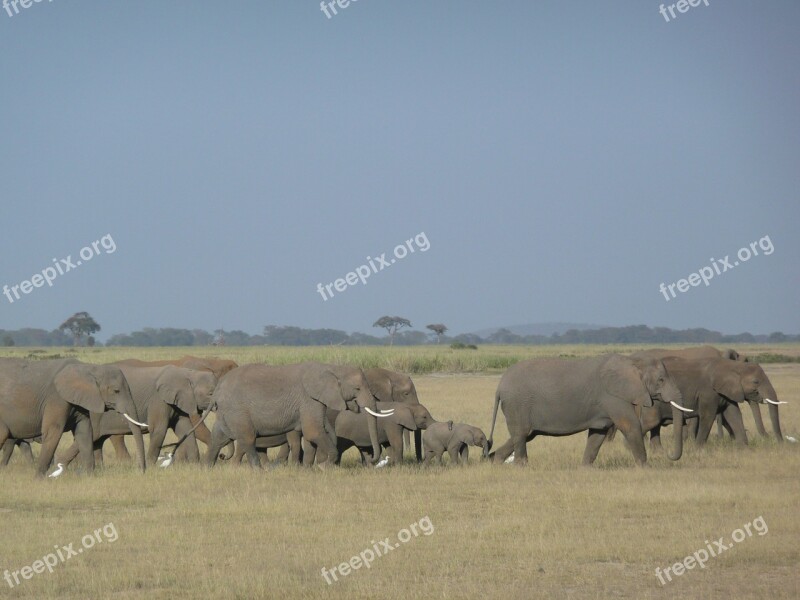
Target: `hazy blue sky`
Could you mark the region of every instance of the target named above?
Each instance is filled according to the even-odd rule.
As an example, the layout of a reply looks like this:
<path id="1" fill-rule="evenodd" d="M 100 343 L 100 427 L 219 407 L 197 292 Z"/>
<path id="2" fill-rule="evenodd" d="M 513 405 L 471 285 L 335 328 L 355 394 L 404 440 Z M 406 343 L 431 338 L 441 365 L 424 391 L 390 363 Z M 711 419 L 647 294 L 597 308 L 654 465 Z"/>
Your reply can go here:
<path id="1" fill-rule="evenodd" d="M 0 11 L 0 197 L 2 201 L 0 285 L 15 285 L 109 233 L 118 249 L 99 256 L 11 303 L 0 295 L 0 328 L 55 327 L 74 311 L 87 310 L 104 326 L 101 338 L 147 326 L 241 329 L 257 334 L 266 323 L 367 331 L 383 313 L 407 317 L 418 327 L 444 321 L 454 334 L 504 324 L 556 321 L 714 328 L 726 332 L 799 332 L 800 4 L 794 0 L 711 0 L 666 23 L 655 0 L 357 1 L 328 20 L 315 0 L 188 2 L 55 0 L 35 4 L 12 17 Z M 422 232 L 431 245 L 324 302 L 317 289 Z M 667 302 L 658 290 L 723 257 L 768 235 L 775 248 Z"/>

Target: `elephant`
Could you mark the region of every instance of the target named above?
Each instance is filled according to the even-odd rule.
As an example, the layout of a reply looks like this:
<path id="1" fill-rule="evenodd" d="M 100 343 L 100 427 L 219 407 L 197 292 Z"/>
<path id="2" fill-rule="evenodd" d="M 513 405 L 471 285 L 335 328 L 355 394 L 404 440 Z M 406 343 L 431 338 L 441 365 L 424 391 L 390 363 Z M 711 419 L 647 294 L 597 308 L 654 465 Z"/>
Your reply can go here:
<path id="1" fill-rule="evenodd" d="M 698 430 L 695 438 L 699 447 L 705 444 L 717 413 L 723 415 L 734 439 L 741 446 L 747 446 L 747 436 L 738 404 L 745 401 L 762 403 L 775 397 L 775 391 L 759 364 L 734 361 L 722 357 L 688 360 L 680 357 L 668 356 L 661 360 L 676 383 L 683 397 L 683 406 L 693 411 L 698 420 Z M 651 432 L 651 448 L 658 448 L 660 444 L 660 427 L 669 423 L 673 416 L 661 406 L 657 405 L 641 410 L 642 432 Z"/>
<path id="2" fill-rule="evenodd" d="M 377 400 L 383 402 L 392 402 L 415 405 L 420 404 L 414 384 L 411 378 L 407 375 L 380 368 L 371 368 L 363 370 L 371 391 Z M 417 462 L 422 462 L 422 451 L 421 430 L 417 428 L 414 432 L 415 451 Z M 404 434 L 405 445 L 410 445 L 410 433 L 407 429 Z"/>
<path id="3" fill-rule="evenodd" d="M 63 432 L 68 429 L 73 431 L 74 437 L 83 454 L 83 465 L 89 471 L 93 471 L 95 464 L 92 448 L 93 434 L 90 414 L 102 413 L 111 407 L 127 419 L 127 426 L 134 435 L 139 465 L 142 471 L 146 470 L 143 435 L 129 385 L 121 369 L 115 366 L 86 364 L 74 359 L 42 360 L 10 359 L 0 359 L 0 447 L 9 439 L 31 439 L 41 435 L 42 447 L 36 469 L 37 476 L 44 476 L 50 466 Z"/>
<path id="4" fill-rule="evenodd" d="M 394 411 L 388 417 L 378 420 L 378 439 L 381 446 L 389 448 L 389 464 L 401 464 L 403 460 L 403 432 L 408 431 L 418 431 L 425 430 L 436 422 L 425 406 L 417 404 L 400 405 L 390 402 L 377 402 L 377 409 L 383 412 Z M 355 445 L 361 453 L 363 464 L 375 462 L 370 450 L 370 439 L 368 429 L 368 415 L 349 411 L 336 411 L 328 409 L 329 419 L 333 416 L 335 433 L 337 440 L 337 450 L 340 458 L 342 453 Z M 331 413 L 337 413 L 334 417 Z"/>
<path id="5" fill-rule="evenodd" d="M 484 432 L 480 429 L 471 425 L 449 422 L 438 422 L 428 427 L 422 435 L 425 451 L 425 464 L 430 466 L 436 459 L 443 465 L 443 455 L 445 451 L 449 453 L 452 465 L 460 464 L 467 465 L 469 456 L 469 446 L 476 446 L 482 448 L 484 457 L 488 456 L 488 442 Z"/>
<path id="6" fill-rule="evenodd" d="M 179 437 L 191 430 L 192 426 L 189 417 L 205 410 L 210 404 L 217 381 L 213 373 L 169 365 L 161 367 L 134 367 L 122 365 L 120 368 L 128 381 L 138 413 L 147 424 L 150 435 L 147 462 L 152 465 L 156 463 L 168 429 L 172 427 Z M 117 415 L 110 412 L 93 417 L 94 445 L 102 458 L 102 445 L 110 435 L 121 435 L 125 430 L 125 422 Z M 199 461 L 199 452 L 193 435 L 189 435 L 185 442 L 189 448 L 188 461 Z M 68 466 L 78 453 L 78 446 L 74 443 L 59 461 Z"/>
<path id="7" fill-rule="evenodd" d="M 213 395 L 217 416 L 206 461 L 209 466 L 214 466 L 222 447 L 233 440 L 240 446 L 254 469 L 261 466 L 255 446 L 257 437 L 278 435 L 299 430 L 305 439 L 325 452 L 327 465 L 334 463 L 337 457 L 335 439 L 326 418 L 327 409 L 360 411 L 363 407 L 371 416 L 367 420 L 374 457 L 380 457 L 380 447 L 377 434 L 377 417 L 384 416 L 377 412 L 376 403 L 362 370 L 354 367 L 309 362 L 297 364 L 276 366 L 252 364 L 239 367 L 222 379 Z"/>
<path id="8" fill-rule="evenodd" d="M 733 349 L 719 350 L 711 346 L 703 346 L 672 350 L 662 349 L 655 349 L 634 353 L 631 357 L 641 357 L 662 358 L 668 356 L 676 356 L 687 359 L 723 358 L 738 362 L 751 364 L 748 358 Z M 776 396 L 770 396 L 767 403 L 771 422 L 774 434 L 778 442 L 783 442 L 783 436 L 781 428 L 778 407 L 781 403 Z M 764 436 L 768 435 L 764 426 L 759 402 L 746 400 L 753 416 L 759 435 Z M 724 415 L 721 415 L 718 420 L 718 431 L 721 436 L 722 431 Z"/>
<path id="9" fill-rule="evenodd" d="M 136 359 L 127 359 L 115 362 L 110 364 L 140 367 L 166 366 L 170 365 L 192 369 L 199 371 L 210 371 L 218 381 L 229 372 L 239 366 L 235 361 L 210 357 L 202 358 L 187 355 L 181 358 L 169 360 L 147 361 Z M 197 424 L 199 417 L 195 415 L 190 415 L 190 421 L 197 426 L 194 432 L 194 437 L 208 446 L 210 443 L 210 432 L 204 423 Z M 109 438 L 114 446 L 117 457 L 124 460 L 129 460 L 130 456 L 124 442 L 123 435 L 114 435 Z M 188 454 L 191 452 L 191 445 L 182 446 L 176 450 L 176 458 L 189 458 Z"/>
<path id="10" fill-rule="evenodd" d="M 583 465 L 592 465 L 609 429 L 614 425 L 625 435 L 637 465 L 643 466 L 647 459 L 637 409 L 651 406 L 656 401 L 673 404 L 677 435 L 677 453 L 669 458 L 679 460 L 682 450 L 682 436 L 683 412 L 679 408 L 682 401 L 680 391 L 661 361 L 653 359 L 633 359 L 615 354 L 583 359 L 536 359 L 519 362 L 508 369 L 502 377 L 496 392 L 489 443 L 491 448 L 498 407 L 502 406 L 511 438 L 491 455 L 494 462 L 502 464 L 513 452 L 515 465 L 527 464 L 527 443 L 539 435 L 564 436 L 588 430 L 588 437 L 583 459 Z"/>

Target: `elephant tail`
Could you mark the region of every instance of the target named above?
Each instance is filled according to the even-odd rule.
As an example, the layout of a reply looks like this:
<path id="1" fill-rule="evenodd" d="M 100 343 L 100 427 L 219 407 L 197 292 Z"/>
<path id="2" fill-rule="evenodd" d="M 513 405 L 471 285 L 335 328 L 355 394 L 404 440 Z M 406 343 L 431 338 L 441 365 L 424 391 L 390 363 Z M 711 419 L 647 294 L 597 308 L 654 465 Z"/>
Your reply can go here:
<path id="1" fill-rule="evenodd" d="M 487 445 L 486 454 L 490 450 L 493 444 L 493 436 L 499 404 L 501 400 L 500 395 L 500 390 L 498 389 L 495 396 L 495 400 L 493 410 L 492 423 L 489 437 L 487 441 Z"/>

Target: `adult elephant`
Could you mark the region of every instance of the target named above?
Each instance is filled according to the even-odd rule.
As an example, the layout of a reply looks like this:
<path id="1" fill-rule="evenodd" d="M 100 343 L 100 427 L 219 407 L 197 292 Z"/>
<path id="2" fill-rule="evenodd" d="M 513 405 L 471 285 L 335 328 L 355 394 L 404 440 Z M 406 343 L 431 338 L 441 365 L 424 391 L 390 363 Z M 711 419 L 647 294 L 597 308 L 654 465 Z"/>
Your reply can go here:
<path id="1" fill-rule="evenodd" d="M 496 393 L 489 443 L 491 447 L 498 406 L 502 406 L 511 438 L 491 455 L 495 462 L 502 463 L 514 452 L 514 464 L 527 464 L 527 443 L 539 435 L 565 436 L 588 430 L 588 438 L 583 459 L 585 466 L 593 463 L 609 429 L 615 425 L 624 435 L 638 465 L 646 464 L 646 454 L 637 409 L 652 406 L 654 401 L 672 404 L 676 428 L 676 453 L 669 458 L 678 461 L 682 452 L 682 433 L 683 413 L 680 409 L 682 398 L 678 388 L 661 361 L 653 359 L 637 360 L 614 354 L 585 359 L 538 359 L 519 362 L 508 369 L 501 379 Z"/>
<path id="2" fill-rule="evenodd" d="M 711 345 L 680 349 L 653 349 L 632 354 L 631 357 L 640 357 L 663 358 L 667 356 L 675 356 L 689 360 L 721 358 L 740 363 L 752 364 L 747 357 L 733 349 L 719 350 Z M 767 402 L 772 427 L 775 437 L 779 442 L 783 442 L 783 436 L 780 423 L 779 406 L 782 402 L 778 400 L 777 395 L 772 395 Z M 746 399 L 752 413 L 758 433 L 763 436 L 767 436 L 760 409 L 762 403 Z M 732 430 L 732 424 L 724 422 L 725 418 L 722 414 L 718 420 L 720 436 L 723 424 Z M 764 374 L 764 381 L 769 383 L 769 378 Z"/>
<path id="3" fill-rule="evenodd" d="M 205 410 L 210 405 L 217 382 L 213 374 L 207 371 L 200 371 L 169 365 L 162 367 L 136 367 L 121 365 L 120 368 L 129 384 L 134 403 L 141 418 L 146 422 L 150 435 L 147 462 L 155 465 L 168 429 L 172 428 L 179 437 L 190 432 L 193 427 L 189 417 Z M 128 432 L 124 422 L 116 413 L 103 413 L 93 417 L 94 448 L 102 453 L 102 446 L 106 439 L 114 435 L 123 435 Z M 183 443 L 188 446 L 188 461 L 199 461 L 199 451 L 192 432 Z M 79 451 L 78 445 L 73 444 L 59 461 L 67 465 L 75 458 Z"/>
<path id="4" fill-rule="evenodd" d="M 337 457 L 335 440 L 327 423 L 326 412 L 328 408 L 358 412 L 362 408 L 372 415 L 368 420 L 369 433 L 375 457 L 380 457 L 380 447 L 377 434 L 377 413 L 376 403 L 361 368 L 309 362 L 294 365 L 272 366 L 257 364 L 246 365 L 233 371 L 220 382 L 212 399 L 218 409 L 206 462 L 211 466 L 215 465 L 220 449 L 234 439 L 247 456 L 252 467 L 259 467 L 260 463 L 256 449 L 256 438 L 260 436 L 274 436 L 298 430 L 306 440 L 325 451 L 327 462 L 334 463 Z"/>
<path id="5" fill-rule="evenodd" d="M 144 361 L 137 359 L 126 359 L 110 364 L 138 367 L 151 367 L 171 365 L 201 371 L 207 371 L 212 373 L 218 381 L 229 372 L 239 367 L 235 361 L 210 357 L 204 358 L 187 355 L 181 358 L 155 361 Z M 204 423 L 198 423 L 199 415 L 191 415 L 190 419 L 193 425 L 197 426 L 193 434 L 195 439 L 209 446 L 211 436 L 209 430 Z M 130 460 L 130 455 L 125 445 L 123 435 L 110 436 L 117 457 L 124 460 Z M 190 459 L 191 445 L 182 446 L 176 450 L 176 458 L 183 458 Z"/>
<path id="6" fill-rule="evenodd" d="M 392 402 L 411 405 L 416 405 L 420 404 L 414 384 L 411 378 L 407 375 L 381 368 L 370 368 L 364 370 L 365 375 L 371 391 L 376 400 L 383 402 Z M 416 458 L 418 463 L 423 460 L 422 451 L 421 429 L 413 430 Z M 404 434 L 405 445 L 409 445 L 411 433 L 407 430 Z"/>
<path id="7" fill-rule="evenodd" d="M 90 413 L 103 413 L 111 407 L 127 419 L 127 426 L 135 438 L 140 469 L 145 470 L 145 457 L 142 431 L 137 423 L 138 415 L 128 383 L 119 367 L 85 364 L 73 359 L 30 361 L 23 359 L 0 359 L 0 446 L 4 445 L 7 439 L 30 439 L 41 436 L 42 447 L 36 470 L 38 476 L 43 476 L 49 468 L 63 431 L 72 430 L 76 441 L 84 455 L 83 459 L 86 470 L 94 470 L 93 437 Z"/>

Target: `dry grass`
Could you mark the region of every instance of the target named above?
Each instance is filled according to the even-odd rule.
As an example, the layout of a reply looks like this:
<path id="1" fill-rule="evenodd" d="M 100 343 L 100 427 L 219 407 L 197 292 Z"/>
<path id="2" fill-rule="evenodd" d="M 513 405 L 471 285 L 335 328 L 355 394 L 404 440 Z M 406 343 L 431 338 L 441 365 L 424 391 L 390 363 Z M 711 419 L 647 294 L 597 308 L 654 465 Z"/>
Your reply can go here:
<path id="1" fill-rule="evenodd" d="M 355 455 L 347 455 L 343 468 L 324 471 L 280 467 L 261 473 L 224 464 L 210 472 L 187 464 L 139 475 L 126 465 L 116 464 L 109 449 L 106 469 L 91 477 L 70 472 L 53 481 L 34 481 L 32 468 L 17 458 L 0 475 L 0 569 L 16 570 L 112 521 L 120 539 L 99 545 L 12 590 L 0 579 L 1 595 L 19 598 L 400 598 L 621 598 L 798 597 L 799 525 L 791 499 L 799 493 L 800 445 L 755 439 L 752 450 L 740 451 L 715 441 L 706 452 L 689 447 L 679 464 L 651 455 L 649 469 L 636 469 L 620 438 L 601 450 L 595 469 L 579 468 L 585 437 L 536 439 L 529 447 L 529 467 L 483 465 L 475 456 L 470 467 L 421 469 L 412 464 L 390 470 L 368 471 L 354 466 Z M 420 397 L 437 419 L 469 422 L 488 430 L 494 393 L 500 375 L 415 376 Z M 723 536 L 763 515 L 770 533 L 750 538 L 662 587 L 653 573 L 704 547 L 706 541 Z M 436 529 L 432 535 L 415 537 L 384 557 L 328 586 L 321 575 L 322 566 L 333 567 L 428 515 Z M 764 366 L 782 398 L 791 402 L 782 413 L 785 433 L 800 439 L 800 364 Z M 173 356 L 182 350 L 134 352 L 121 350 L 120 356 Z M 495 443 L 508 438 L 501 416 Z M 242 358 L 227 349 L 214 354 Z M 749 412 L 744 421 L 752 428 Z"/>

